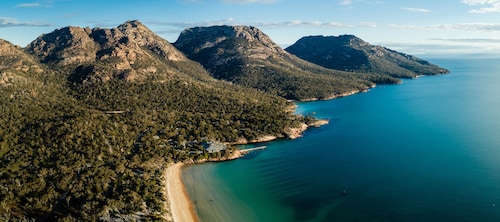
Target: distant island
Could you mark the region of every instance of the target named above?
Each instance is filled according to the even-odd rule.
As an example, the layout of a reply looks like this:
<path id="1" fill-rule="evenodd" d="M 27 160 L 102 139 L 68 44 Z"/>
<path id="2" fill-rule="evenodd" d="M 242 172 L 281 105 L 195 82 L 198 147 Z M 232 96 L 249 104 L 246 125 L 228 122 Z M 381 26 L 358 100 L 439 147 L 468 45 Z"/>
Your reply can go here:
<path id="1" fill-rule="evenodd" d="M 377 46 L 372 46 L 353 36 L 333 37 L 306 37 L 284 51 L 258 28 L 247 26 L 219 26 L 190 28 L 182 32 L 178 40 L 172 44 L 158 36 L 140 22 L 133 19 L 113 29 L 98 28 L 64 27 L 42 35 L 24 48 L 0 39 L 0 138 L 0 192 L 1 196 L 0 219 L 4 221 L 21 220 L 60 221 L 89 220 L 93 221 L 142 220 L 172 221 L 175 217 L 168 203 L 169 195 L 165 187 L 166 179 L 173 173 L 167 171 L 173 163 L 215 161 L 236 158 L 240 153 L 233 145 L 265 141 L 281 138 L 297 138 L 306 128 L 325 124 L 314 117 L 295 115 L 293 99 L 301 101 L 331 99 L 364 91 L 378 84 L 400 84 L 399 78 L 413 78 L 419 75 L 432 75 L 448 73 L 448 71 L 418 58 Z M 338 37 L 341 42 L 331 42 Z"/>

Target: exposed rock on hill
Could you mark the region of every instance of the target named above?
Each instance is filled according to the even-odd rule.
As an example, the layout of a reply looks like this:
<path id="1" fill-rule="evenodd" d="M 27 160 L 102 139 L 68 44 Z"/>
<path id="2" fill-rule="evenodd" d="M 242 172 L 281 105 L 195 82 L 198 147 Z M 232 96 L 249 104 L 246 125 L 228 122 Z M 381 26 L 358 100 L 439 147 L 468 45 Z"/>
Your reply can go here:
<path id="1" fill-rule="evenodd" d="M 23 49 L 18 46 L 16 46 L 9 42 L 0 39 L 0 72 L 4 72 L 8 70 L 12 71 L 27 72 L 34 72 L 39 73 L 43 71 L 40 64 L 32 56 L 25 53 Z"/>
<path id="2" fill-rule="evenodd" d="M 362 75 L 326 69 L 298 58 L 288 53 L 277 45 L 265 34 L 255 27 L 241 26 L 213 26 L 211 27 L 197 27 L 184 30 L 174 45 L 186 54 L 189 58 L 199 62 L 216 78 L 255 88 L 290 99 L 306 100 L 311 99 L 323 99 L 334 98 L 352 92 L 358 92 L 373 86 L 373 81 L 394 83 L 399 81 L 388 77 Z"/>
<path id="3" fill-rule="evenodd" d="M 381 46 L 374 46 L 352 35 L 342 35 L 337 37 L 333 36 L 315 36 L 303 37 L 294 44 L 285 50 L 305 60 L 331 69 L 360 72 L 383 74 L 398 78 L 414 78 L 419 75 L 434 75 L 448 73 L 448 70 L 437 66 L 411 55 L 404 54 Z"/>
<path id="4" fill-rule="evenodd" d="M 278 96 L 216 80 L 198 63 L 190 60 L 170 44 L 153 33 L 138 21 L 129 21 L 113 29 L 68 27 L 41 36 L 23 49 L 0 39 L 0 114 L 0 221 L 121 221 L 125 220 L 154 221 L 168 220 L 164 198 L 158 196 L 162 189 L 162 172 L 169 162 L 193 160 L 231 158 L 231 152 L 206 153 L 201 142 L 205 140 L 231 144 L 260 141 L 286 137 L 297 137 L 308 126 L 322 124 L 311 118 L 294 115 L 289 102 Z M 322 99 L 351 94 L 372 86 L 376 82 L 394 82 L 398 80 L 384 75 L 360 74 L 330 70 L 297 58 L 282 49 L 256 28 L 242 26 L 236 27 L 221 26 L 208 28 L 195 28 L 184 31 L 176 45 L 205 66 L 213 76 L 289 98 L 304 99 Z"/>
<path id="5" fill-rule="evenodd" d="M 167 78 L 176 73 L 186 73 L 181 69 L 196 69 L 194 73 L 206 74 L 204 78 L 208 77 L 203 69 L 188 59 L 167 41 L 158 36 L 138 21 L 128 21 L 114 29 L 69 27 L 58 29 L 48 34 L 44 34 L 28 45 L 27 51 L 39 57 L 41 62 L 58 66 L 75 67 L 73 72 L 68 79 L 73 82 L 98 81 L 107 81 L 112 78 L 120 78 L 130 81 L 139 81 L 149 78 Z M 185 67 L 186 63 L 189 67 Z"/>
<path id="6" fill-rule="evenodd" d="M 168 162 L 207 159 L 221 159 L 230 157 L 231 152 L 206 153 L 201 141 L 214 141 L 231 144 L 240 141 L 253 141 L 270 136 L 274 138 L 285 137 L 287 129 L 296 127 L 306 120 L 302 117 L 295 115 L 288 108 L 291 104 L 283 98 L 214 79 L 196 62 L 190 60 L 165 40 L 161 39 L 137 21 L 131 21 L 112 29 L 67 27 L 39 37 L 25 49 L 0 40 L 0 197 L 0 221 L 40 220 L 45 221 L 126 221 L 168 221 L 165 200 L 159 195 L 162 188 L 161 175 Z"/>
<path id="7" fill-rule="evenodd" d="M 32 76 L 44 72 L 43 66 L 33 57 L 25 53 L 23 49 L 8 42 L 0 39 L 0 86 L 22 85 L 25 86 L 29 84 L 34 84 L 33 81 Z"/>

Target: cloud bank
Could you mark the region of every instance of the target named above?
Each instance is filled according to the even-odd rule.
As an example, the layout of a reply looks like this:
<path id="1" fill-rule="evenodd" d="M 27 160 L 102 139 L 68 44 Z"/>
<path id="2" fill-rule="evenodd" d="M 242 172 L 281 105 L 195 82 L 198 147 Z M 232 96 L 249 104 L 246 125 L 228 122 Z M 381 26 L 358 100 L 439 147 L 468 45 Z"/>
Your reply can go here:
<path id="1" fill-rule="evenodd" d="M 151 21 L 147 23 L 162 26 L 169 26 L 179 28 L 184 28 L 202 26 L 206 26 L 229 25 L 233 26 L 240 25 L 250 25 L 255 26 L 259 28 L 273 28 L 296 27 L 314 27 L 337 28 L 346 28 L 367 27 L 372 28 L 377 26 L 377 23 L 369 22 L 362 22 L 350 24 L 348 23 L 342 23 L 333 21 L 329 22 L 317 21 L 308 21 L 294 20 L 290 21 L 270 22 L 238 22 L 232 18 L 228 18 L 223 20 L 210 21 L 198 22 L 173 22 Z"/>
<path id="2" fill-rule="evenodd" d="M 477 13 L 481 14 L 495 12 L 500 12 L 500 0 L 462 0 L 463 3 L 470 6 L 479 6 L 479 8 L 474 9 L 469 11 L 471 13 Z M 483 7 L 480 6 L 485 6 Z"/>
<path id="3" fill-rule="evenodd" d="M 500 31 L 500 23 L 459 23 L 457 24 L 452 24 L 430 25 L 424 25 L 420 26 L 410 25 L 398 25 L 392 24 L 389 26 L 396 29 L 407 30 L 452 30 L 475 31 Z"/>
<path id="4" fill-rule="evenodd" d="M 433 40 L 447 42 L 451 42 L 470 43 L 500 43 L 500 39 L 479 38 L 462 38 L 464 39 L 456 38 L 452 39 L 448 38 L 435 38 L 430 40 Z"/>
<path id="5" fill-rule="evenodd" d="M 341 5 L 351 5 L 353 3 L 352 0 L 342 0 L 338 3 Z"/>
<path id="6" fill-rule="evenodd" d="M 430 13 L 431 11 L 426 9 L 420 8 L 410 8 L 405 7 L 401 8 L 402 10 L 414 12 L 426 13 Z"/>
<path id="7" fill-rule="evenodd" d="M 22 3 L 17 5 L 17 7 L 29 8 L 30 7 L 42 7 L 42 5 L 40 3 L 36 2 L 34 3 Z"/>
<path id="8" fill-rule="evenodd" d="M 18 21 L 15 19 L 14 18 L 0 17 L 0 28 L 9 27 L 27 27 L 31 26 L 36 27 L 43 27 L 52 26 L 51 24 L 36 22 L 22 22 Z"/>

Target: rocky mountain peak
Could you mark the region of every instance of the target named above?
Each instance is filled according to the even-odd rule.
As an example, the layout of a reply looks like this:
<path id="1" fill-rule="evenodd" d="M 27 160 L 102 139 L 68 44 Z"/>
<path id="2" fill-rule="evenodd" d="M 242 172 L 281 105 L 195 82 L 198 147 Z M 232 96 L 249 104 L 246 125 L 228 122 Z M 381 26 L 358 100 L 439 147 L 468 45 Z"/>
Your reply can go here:
<path id="1" fill-rule="evenodd" d="M 27 51 L 39 58 L 41 62 L 53 65 L 63 66 L 68 65 L 74 65 L 78 68 L 75 69 L 76 81 L 80 82 L 92 76 L 103 81 L 116 77 L 123 78 L 128 81 L 144 79 L 148 76 L 154 75 L 158 70 L 158 65 L 168 61 L 178 62 L 179 61 L 189 61 L 186 57 L 167 41 L 158 36 L 140 22 L 133 19 L 115 28 L 92 28 L 68 27 L 62 28 L 41 36 L 27 46 Z M 95 68 L 96 63 L 107 65 L 97 65 L 97 67 L 109 67 L 107 68 Z M 78 67 L 83 65 L 86 67 Z"/>
<path id="2" fill-rule="evenodd" d="M 210 27 L 199 27 L 189 28 L 183 31 L 175 43 L 176 47 L 190 51 L 198 52 L 201 50 L 214 47 L 226 41 L 238 41 L 242 44 L 237 45 L 241 51 L 251 48 L 255 49 L 256 44 L 262 46 L 271 51 L 281 53 L 285 51 L 272 41 L 267 35 L 257 28 L 250 26 L 212 26 Z"/>
<path id="3" fill-rule="evenodd" d="M 31 56 L 26 53 L 22 48 L 11 43 L 7 41 L 0 39 L 0 85 L 8 85 L 13 82 L 17 82 L 21 81 L 26 83 L 29 76 L 34 73 L 42 73 L 44 70 L 36 60 Z"/>
<path id="4" fill-rule="evenodd" d="M 91 31 L 89 28 L 83 28 L 70 26 L 59 29 L 57 29 L 51 33 L 42 35 L 28 45 L 27 48 L 29 52 L 36 55 L 45 63 L 57 63 L 65 65 L 77 62 L 86 62 L 94 60 L 95 56 L 94 56 L 98 48 L 94 41 L 90 37 L 89 35 Z"/>
<path id="5" fill-rule="evenodd" d="M 172 61 L 181 61 L 186 60 L 182 53 L 178 52 L 170 43 L 158 36 L 140 22 L 133 19 L 133 21 L 128 21 L 116 28 L 109 29 L 105 28 L 93 28 L 67 27 L 56 30 L 48 34 L 44 34 L 28 45 L 28 51 L 40 57 L 42 62 L 63 65 L 104 60 L 114 56 L 126 63 L 133 64 L 137 59 L 144 58 L 147 53 L 144 49 Z"/>
<path id="6" fill-rule="evenodd" d="M 152 45 L 158 42 L 163 40 L 140 22 L 136 20 L 130 20 L 132 21 L 128 21 L 123 24 L 119 25 L 117 28 L 123 35 L 128 37 L 130 39 L 135 41 L 138 45 L 143 46 L 148 45 Z"/>
<path id="7" fill-rule="evenodd" d="M 17 46 L 16 46 L 9 42 L 2 39 L 0 39 L 0 55 L 6 56 L 4 55 L 10 55 L 14 53 L 15 52 L 21 48 Z"/>

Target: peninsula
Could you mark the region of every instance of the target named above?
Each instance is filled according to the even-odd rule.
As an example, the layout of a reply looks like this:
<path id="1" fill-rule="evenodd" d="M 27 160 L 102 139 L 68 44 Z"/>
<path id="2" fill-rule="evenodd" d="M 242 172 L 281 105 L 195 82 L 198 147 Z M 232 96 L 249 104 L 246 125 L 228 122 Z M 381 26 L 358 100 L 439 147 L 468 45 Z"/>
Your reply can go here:
<path id="1" fill-rule="evenodd" d="M 181 163 L 234 159 L 242 154 L 232 145 L 286 138 L 297 138 L 309 127 L 326 123 L 309 116 L 296 115 L 291 108 L 294 100 L 330 99 L 363 91 L 382 83 L 400 83 L 399 79 L 380 73 L 364 73 L 330 69 L 306 61 L 283 50 L 261 31 L 255 27 L 235 26 L 198 27 L 185 30 L 174 44 L 164 40 L 140 22 L 132 20 L 113 28 L 65 27 L 41 35 L 25 47 L 16 46 L 5 40 L 0 40 L 0 158 L 0 220 L 43 220 L 50 221 L 83 220 L 99 221 L 134 220 L 197 221 L 185 193 L 180 176 Z M 214 152 L 208 150 L 206 144 L 222 144 L 228 147 Z M 443 69 L 428 63 L 440 73 L 446 73 Z"/>

